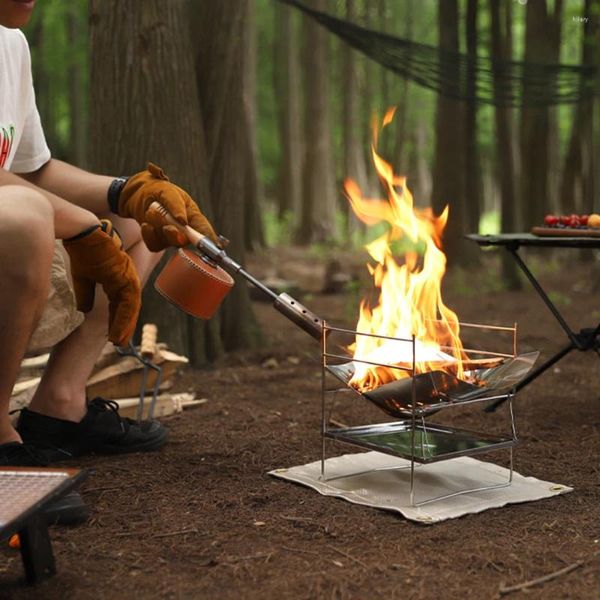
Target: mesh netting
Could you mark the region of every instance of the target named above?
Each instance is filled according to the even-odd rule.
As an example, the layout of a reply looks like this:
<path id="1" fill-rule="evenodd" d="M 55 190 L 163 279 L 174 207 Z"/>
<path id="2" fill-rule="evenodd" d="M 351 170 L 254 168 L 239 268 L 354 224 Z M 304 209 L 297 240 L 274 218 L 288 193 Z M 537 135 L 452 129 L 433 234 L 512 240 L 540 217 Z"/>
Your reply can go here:
<path id="1" fill-rule="evenodd" d="M 490 57 L 468 55 L 418 43 L 368 29 L 311 8 L 296 0 L 279 0 L 301 10 L 347 43 L 384 67 L 424 87 L 449 97 L 481 103 L 508 107 L 525 106 L 542 106 L 577 103 L 600 94 L 600 74 L 596 65 L 537 64 L 526 62 L 496 60 Z"/>

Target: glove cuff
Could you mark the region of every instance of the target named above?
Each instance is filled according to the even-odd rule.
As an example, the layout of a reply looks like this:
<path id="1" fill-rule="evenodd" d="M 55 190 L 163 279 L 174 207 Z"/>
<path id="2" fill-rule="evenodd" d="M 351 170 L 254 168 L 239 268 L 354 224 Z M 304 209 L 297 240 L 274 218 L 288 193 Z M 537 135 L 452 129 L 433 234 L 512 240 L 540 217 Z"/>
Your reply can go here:
<path id="1" fill-rule="evenodd" d="M 119 214 L 119 198 L 122 190 L 126 184 L 130 177 L 118 177 L 113 180 L 110 185 L 108 189 L 107 195 L 107 199 L 109 206 L 111 212 L 115 214 Z"/>
<path id="2" fill-rule="evenodd" d="M 101 227 L 100 223 L 91 226 L 87 228 L 78 234 L 72 237 L 63 239 L 63 242 L 73 242 L 83 238 L 91 234 L 97 229 Z"/>

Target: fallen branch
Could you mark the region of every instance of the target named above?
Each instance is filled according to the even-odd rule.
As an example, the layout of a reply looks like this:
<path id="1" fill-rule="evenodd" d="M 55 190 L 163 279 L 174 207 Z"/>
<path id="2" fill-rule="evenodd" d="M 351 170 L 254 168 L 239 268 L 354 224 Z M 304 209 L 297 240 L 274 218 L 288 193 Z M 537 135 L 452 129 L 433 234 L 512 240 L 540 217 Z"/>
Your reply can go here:
<path id="1" fill-rule="evenodd" d="M 283 519 L 288 521 L 297 522 L 302 522 L 315 523 L 315 520 L 311 518 L 307 517 L 298 517 L 294 516 L 278 515 Z"/>
<path id="2" fill-rule="evenodd" d="M 330 418 L 328 422 L 328 425 L 343 429 L 348 427 L 348 425 L 342 422 L 336 420 L 332 418 Z"/>
<path id="3" fill-rule="evenodd" d="M 223 561 L 218 564 L 225 564 L 223 565 L 232 564 L 237 562 L 256 559 L 261 558 L 267 558 L 267 560 L 275 553 L 271 552 L 267 553 L 263 552 L 258 554 L 236 557 L 234 557 L 226 561 Z"/>
<path id="4" fill-rule="evenodd" d="M 367 565 L 365 563 L 351 555 L 331 545 L 328 545 L 328 547 L 343 556 L 355 562 L 361 566 L 366 570 L 368 571 L 369 569 Z"/>
<path id="5" fill-rule="evenodd" d="M 190 528 L 186 529 L 160 534 L 155 534 L 151 537 L 154 539 L 157 538 L 161 538 L 172 537 L 178 535 L 182 535 L 190 533 L 198 533 L 198 530 L 195 528 Z"/>
<path id="6" fill-rule="evenodd" d="M 527 581 L 522 583 L 507 587 L 503 585 L 500 587 L 499 591 L 502 596 L 516 591 L 524 590 L 530 587 L 550 581 L 560 576 L 571 572 L 580 567 L 584 564 L 584 561 L 578 561 L 561 569 L 541 577 Z"/>
<path id="7" fill-rule="evenodd" d="M 294 548 L 285 546 L 281 546 L 282 549 L 290 552 L 307 553 L 305 554 L 319 555 L 319 553 L 314 551 L 302 549 L 300 548 Z"/>

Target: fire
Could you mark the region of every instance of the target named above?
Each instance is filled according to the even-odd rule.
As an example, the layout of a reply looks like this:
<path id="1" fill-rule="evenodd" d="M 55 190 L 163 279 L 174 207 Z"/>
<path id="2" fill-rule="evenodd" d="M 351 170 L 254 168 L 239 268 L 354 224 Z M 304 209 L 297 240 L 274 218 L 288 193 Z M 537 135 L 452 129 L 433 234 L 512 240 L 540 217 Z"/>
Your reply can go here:
<path id="1" fill-rule="evenodd" d="M 368 226 L 383 222 L 388 224 L 387 231 L 365 247 L 376 265 L 366 264 L 380 295 L 377 302 L 372 308 L 366 300 L 361 301 L 359 321 L 356 328 L 358 332 L 393 338 L 393 340 L 357 335 L 350 349 L 356 359 L 378 364 L 395 365 L 412 368 L 413 359 L 412 336 L 415 335 L 415 365 L 417 373 L 441 369 L 462 378 L 463 374 L 462 361 L 465 357 L 460 339 L 458 317 L 442 301 L 441 284 L 446 268 L 446 258 L 441 248 L 441 240 L 448 216 L 448 206 L 440 216 L 435 216 L 431 208 L 420 209 L 414 206 L 413 197 L 406 184 L 406 177 L 394 175 L 392 166 L 379 155 L 376 149 L 377 129 L 374 128 L 373 161 L 387 199 L 363 197 L 359 186 L 352 180 L 347 179 L 344 184 L 346 194 L 357 217 Z M 406 370 L 377 366 L 356 362 L 356 370 L 350 384 L 361 391 L 367 391 L 396 379 L 409 376 Z M 397 261 L 390 247 L 399 240 L 410 241 L 411 249 L 404 252 L 403 261 Z M 390 123 L 393 113 L 388 112 L 382 126 Z"/>

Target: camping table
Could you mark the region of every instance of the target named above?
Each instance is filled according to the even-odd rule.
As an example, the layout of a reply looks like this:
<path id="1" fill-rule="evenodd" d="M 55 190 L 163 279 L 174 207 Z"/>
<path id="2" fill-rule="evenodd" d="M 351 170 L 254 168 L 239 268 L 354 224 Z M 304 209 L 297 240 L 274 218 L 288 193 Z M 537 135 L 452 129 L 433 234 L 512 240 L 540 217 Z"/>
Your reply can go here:
<path id="1" fill-rule="evenodd" d="M 21 555 L 25 571 L 26 579 L 29 583 L 36 583 L 57 573 L 44 510 L 47 506 L 73 489 L 87 476 L 87 471 L 80 471 L 76 469 L 56 469 L 21 467 L 0 467 L 0 540 L 7 539 L 15 533 L 19 534 Z"/>
<path id="2" fill-rule="evenodd" d="M 557 248 L 593 248 L 600 249 L 600 237 L 544 237 L 526 233 L 486 235 L 470 234 L 465 237 L 483 246 L 499 246 L 505 248 L 513 258 L 544 302 L 560 325 L 569 340 L 567 344 L 534 370 L 515 386 L 515 392 L 525 387 L 558 361 L 573 350 L 587 351 L 594 350 L 600 355 L 600 323 L 595 327 L 581 329 L 578 333 L 572 330 L 553 302 L 529 269 L 518 252 L 520 247 Z M 487 407 L 487 411 L 494 411 L 502 400 Z"/>

